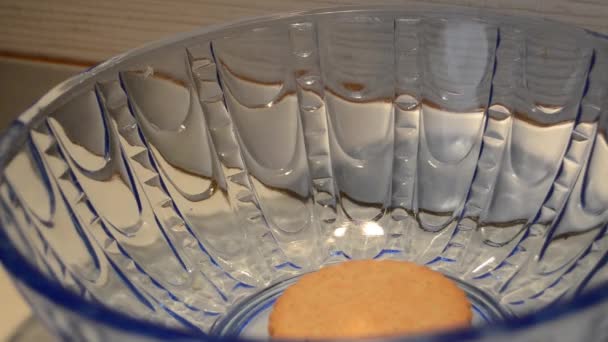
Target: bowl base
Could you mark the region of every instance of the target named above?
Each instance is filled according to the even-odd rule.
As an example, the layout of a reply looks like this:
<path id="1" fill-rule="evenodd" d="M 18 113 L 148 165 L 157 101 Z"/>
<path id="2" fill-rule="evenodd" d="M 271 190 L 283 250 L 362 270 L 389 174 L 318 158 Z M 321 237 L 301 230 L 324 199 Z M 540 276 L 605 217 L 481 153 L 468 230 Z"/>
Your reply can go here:
<path id="1" fill-rule="evenodd" d="M 289 286 L 297 281 L 300 276 L 296 276 L 282 281 L 271 286 L 239 303 L 224 316 L 219 319 L 212 328 L 210 332 L 213 335 L 226 336 L 238 336 L 256 339 L 269 339 L 267 328 L 269 316 L 273 305 L 278 298 Z M 459 279 L 448 276 L 451 279 L 461 288 L 466 292 L 468 298 L 472 305 L 473 315 L 472 326 L 477 326 L 507 318 L 511 316 L 510 312 L 483 291 Z"/>

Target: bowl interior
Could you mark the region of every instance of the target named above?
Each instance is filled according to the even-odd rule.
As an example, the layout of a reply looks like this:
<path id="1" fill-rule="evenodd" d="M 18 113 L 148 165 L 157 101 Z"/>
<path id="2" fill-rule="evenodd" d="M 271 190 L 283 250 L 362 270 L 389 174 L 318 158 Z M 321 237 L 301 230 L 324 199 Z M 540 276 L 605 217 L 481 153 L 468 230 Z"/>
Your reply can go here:
<path id="1" fill-rule="evenodd" d="M 219 334 L 265 337 L 265 318 L 273 301 L 297 276 L 331 263 L 364 258 L 411 260 L 434 268 L 453 278 L 471 296 L 477 325 L 521 315 L 567 301 L 606 279 L 608 188 L 602 177 L 608 163 L 608 145 L 606 140 L 607 40 L 590 33 L 553 23 L 498 16 L 400 11 L 351 11 L 310 14 L 242 24 L 182 38 L 118 58 L 78 77 L 19 121 L 24 142 L 6 164 L 0 190 L 0 219 L 11 244 L 39 271 L 41 280 L 54 282 L 88 300 L 157 324 Z"/>

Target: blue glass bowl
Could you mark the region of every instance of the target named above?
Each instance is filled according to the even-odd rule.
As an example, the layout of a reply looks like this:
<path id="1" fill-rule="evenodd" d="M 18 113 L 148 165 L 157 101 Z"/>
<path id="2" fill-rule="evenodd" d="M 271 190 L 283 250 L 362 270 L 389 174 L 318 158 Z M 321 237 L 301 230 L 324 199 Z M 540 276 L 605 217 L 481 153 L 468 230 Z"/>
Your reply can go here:
<path id="1" fill-rule="evenodd" d="M 332 10 L 265 17 L 189 33 L 118 56 L 58 86 L 26 112 L 0 138 L 2 180 L 0 186 L 0 257 L 36 313 L 56 335 L 67 340 L 229 340 L 266 337 L 266 318 L 275 298 L 300 275 L 331 263 L 364 258 L 409 260 L 428 265 L 454 279 L 468 294 L 475 310 L 472 329 L 418 337 L 427 341 L 501 341 L 606 340 L 608 336 L 608 266 L 608 183 L 603 179 L 608 161 L 607 121 L 608 41 L 599 35 L 557 23 L 471 10 L 427 10 L 397 7 Z"/>

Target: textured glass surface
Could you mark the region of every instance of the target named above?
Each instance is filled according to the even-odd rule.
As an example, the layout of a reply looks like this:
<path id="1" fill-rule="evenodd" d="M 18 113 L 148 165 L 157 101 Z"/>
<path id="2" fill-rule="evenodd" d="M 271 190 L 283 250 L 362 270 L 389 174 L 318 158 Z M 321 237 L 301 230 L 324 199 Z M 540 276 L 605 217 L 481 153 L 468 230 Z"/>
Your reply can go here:
<path id="1" fill-rule="evenodd" d="M 557 24 L 491 15 L 420 13 L 396 9 L 392 11 L 354 11 L 299 15 L 245 23 L 169 41 L 115 59 L 64 84 L 26 114 L 9 133 L 26 140 L 6 163 L 0 189 L 0 220 L 9 244 L 40 273 L 30 277 L 57 284 L 96 306 L 100 305 L 151 323 L 149 332 L 132 330 L 71 311 L 71 305 L 21 285 L 35 310 L 59 336 L 79 340 L 104 340 L 142 335 L 141 339 L 172 336 L 169 327 L 205 333 L 247 299 L 278 283 L 334 262 L 365 258 L 409 260 L 428 265 L 491 297 L 501 309 L 517 318 L 549 306 L 564 307 L 608 278 L 608 234 L 608 186 L 604 179 L 608 163 L 607 127 L 608 41 L 591 33 Z M 537 323 L 508 324 L 490 337 L 482 333 L 459 336 L 466 339 L 542 341 L 569 336 L 574 340 L 608 339 L 605 301 L 583 311 Z"/>

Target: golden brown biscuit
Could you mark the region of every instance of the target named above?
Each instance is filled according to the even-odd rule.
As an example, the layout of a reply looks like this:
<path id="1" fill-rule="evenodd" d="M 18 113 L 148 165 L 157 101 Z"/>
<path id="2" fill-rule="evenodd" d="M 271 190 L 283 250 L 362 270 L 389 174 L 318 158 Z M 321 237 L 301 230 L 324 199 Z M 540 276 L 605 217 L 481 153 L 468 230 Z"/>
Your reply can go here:
<path id="1" fill-rule="evenodd" d="M 270 336 L 277 338 L 305 338 L 310 339 L 333 338 L 373 337 L 417 333 L 470 326 L 472 317 L 471 306 L 464 292 L 445 276 L 426 267 L 407 262 L 384 260 L 350 261 L 326 267 L 318 271 L 302 276 L 297 283 L 289 287 L 276 302 L 271 313 L 268 326 Z"/>

